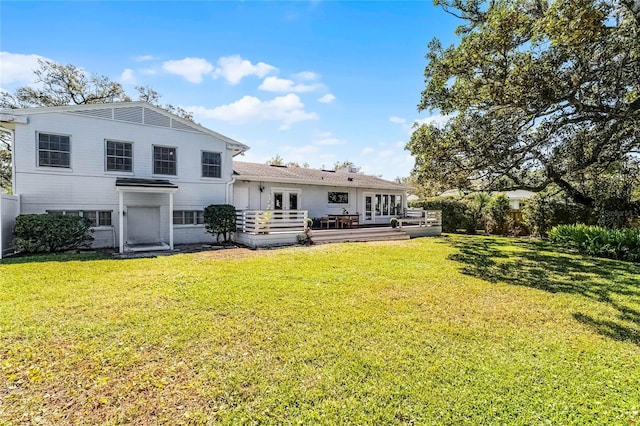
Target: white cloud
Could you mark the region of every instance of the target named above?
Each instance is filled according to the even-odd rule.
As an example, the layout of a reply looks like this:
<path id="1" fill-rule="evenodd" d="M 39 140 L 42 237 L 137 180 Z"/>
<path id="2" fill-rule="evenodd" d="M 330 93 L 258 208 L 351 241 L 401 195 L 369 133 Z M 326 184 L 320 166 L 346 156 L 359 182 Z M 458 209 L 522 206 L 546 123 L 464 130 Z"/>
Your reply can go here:
<path id="1" fill-rule="evenodd" d="M 133 59 L 137 62 L 144 62 L 151 61 L 157 58 L 151 55 L 141 55 L 136 57 Z"/>
<path id="2" fill-rule="evenodd" d="M 376 175 L 381 175 L 388 179 L 393 179 L 399 176 L 409 176 L 414 164 L 414 159 L 407 151 L 403 149 L 407 142 L 402 141 L 384 142 L 379 144 L 375 147 L 370 146 L 366 147 L 361 150 L 361 155 L 367 158 L 362 164 L 365 173 Z"/>
<path id="3" fill-rule="evenodd" d="M 283 152 L 283 157 L 288 161 L 293 161 L 301 163 L 307 162 L 311 159 L 315 158 L 320 151 L 319 147 L 312 145 L 306 145 L 302 146 L 285 146 L 281 147 Z"/>
<path id="4" fill-rule="evenodd" d="M 198 83 L 202 82 L 203 76 L 205 74 L 211 73 L 214 69 L 213 65 L 203 58 L 194 58 L 188 57 L 180 60 L 170 60 L 163 63 L 161 68 L 170 73 L 180 75 L 188 81 L 194 83 Z"/>
<path id="5" fill-rule="evenodd" d="M 2 51 L 0 54 L 0 84 L 4 85 L 13 83 L 24 84 L 30 84 L 34 82 L 35 78 L 34 70 L 38 68 L 38 59 L 49 60 L 48 58 L 33 54 L 18 54 Z"/>
<path id="6" fill-rule="evenodd" d="M 315 139 L 314 144 L 323 146 L 334 145 L 339 145 L 344 143 L 344 141 L 334 137 L 330 138 L 327 138 L 316 140 Z"/>
<path id="7" fill-rule="evenodd" d="M 370 155 L 375 153 L 377 151 L 373 148 L 369 147 L 366 147 L 361 151 L 362 155 Z"/>
<path id="8" fill-rule="evenodd" d="M 293 123 L 309 120 L 314 120 L 318 119 L 317 114 L 304 111 L 304 105 L 296 94 L 289 94 L 281 97 L 276 97 L 272 100 L 264 101 L 252 96 L 246 96 L 230 104 L 223 105 L 208 109 L 204 107 L 194 106 L 184 108 L 196 115 L 207 118 L 211 118 L 238 124 L 260 121 L 278 121 L 282 122 L 281 129 L 288 129 Z"/>
<path id="9" fill-rule="evenodd" d="M 333 102 L 336 98 L 333 94 L 330 93 L 326 94 L 317 100 L 322 103 L 328 103 L 326 104 Z"/>
<path id="10" fill-rule="evenodd" d="M 319 75 L 317 73 L 310 71 L 304 71 L 296 74 L 294 76 L 297 80 L 304 81 L 313 81 L 319 79 Z"/>
<path id="11" fill-rule="evenodd" d="M 297 93 L 317 91 L 323 87 L 321 84 L 302 84 L 300 83 L 296 84 L 293 80 L 283 79 L 273 76 L 267 77 L 259 87 L 260 90 L 275 92 L 292 92 Z"/>
<path id="12" fill-rule="evenodd" d="M 119 79 L 121 83 L 126 84 L 136 84 L 137 82 L 135 75 L 134 70 L 130 69 L 131 68 L 126 68 L 122 73 Z"/>
<path id="13" fill-rule="evenodd" d="M 243 59 L 238 55 L 232 55 L 234 56 L 222 57 L 217 62 L 218 66 L 213 74 L 214 78 L 221 77 L 225 78 L 228 82 L 234 85 L 239 83 L 244 77 L 252 75 L 262 78 L 271 73 L 277 71 L 277 68 L 271 65 L 261 62 L 254 65 L 248 60 Z"/>
<path id="14" fill-rule="evenodd" d="M 389 119 L 390 122 L 398 124 L 402 124 L 406 123 L 406 119 L 399 117 L 395 116 L 391 116 Z"/>

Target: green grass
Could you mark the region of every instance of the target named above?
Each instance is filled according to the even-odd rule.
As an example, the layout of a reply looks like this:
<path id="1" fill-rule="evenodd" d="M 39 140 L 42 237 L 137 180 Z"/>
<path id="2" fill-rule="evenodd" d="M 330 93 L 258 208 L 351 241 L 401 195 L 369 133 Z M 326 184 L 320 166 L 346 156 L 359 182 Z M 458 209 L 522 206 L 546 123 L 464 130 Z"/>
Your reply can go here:
<path id="1" fill-rule="evenodd" d="M 138 260 L 109 260 L 96 255 L 22 258 L 0 264 L 0 423 L 91 424 L 207 423 L 400 424 L 633 424 L 640 420 L 640 265 L 559 253 L 543 242 L 471 236 L 451 236 L 390 243 L 345 244 L 266 251 L 228 250 Z"/>

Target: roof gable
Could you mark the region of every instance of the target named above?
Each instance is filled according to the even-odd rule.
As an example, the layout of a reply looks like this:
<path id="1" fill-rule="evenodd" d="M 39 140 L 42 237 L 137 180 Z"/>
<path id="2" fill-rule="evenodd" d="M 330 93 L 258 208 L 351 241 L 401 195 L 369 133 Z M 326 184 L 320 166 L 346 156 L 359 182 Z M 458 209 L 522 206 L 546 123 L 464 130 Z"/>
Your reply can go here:
<path id="1" fill-rule="evenodd" d="M 16 109 L 1 110 L 12 115 L 25 115 L 55 113 L 66 113 L 116 121 L 132 123 L 149 126 L 170 128 L 176 130 L 193 132 L 212 136 L 225 142 L 238 151 L 247 151 L 249 147 L 237 141 L 183 118 L 163 109 L 142 101 L 137 102 L 124 102 L 51 107 Z"/>

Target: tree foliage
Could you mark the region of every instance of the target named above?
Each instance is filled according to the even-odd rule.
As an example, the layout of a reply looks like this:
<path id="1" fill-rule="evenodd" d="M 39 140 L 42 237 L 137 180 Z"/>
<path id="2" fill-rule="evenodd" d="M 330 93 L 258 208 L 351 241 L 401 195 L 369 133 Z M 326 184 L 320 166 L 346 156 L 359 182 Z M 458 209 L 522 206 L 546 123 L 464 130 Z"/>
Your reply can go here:
<path id="1" fill-rule="evenodd" d="M 638 186 L 638 155 L 640 151 L 640 6 L 635 1 L 575 0 L 491 1 L 487 4 L 478 0 L 436 0 L 444 9 L 460 18 L 464 22 L 457 30 L 459 44 L 445 47 L 435 38 L 428 46 L 425 86 L 418 110 L 438 111 L 450 118 L 444 126 L 424 125 L 416 128 L 407 147 L 416 158 L 414 173 L 421 182 L 435 181 L 442 186 L 494 190 L 525 189 L 539 191 L 555 185 L 575 202 L 594 208 L 600 203 L 631 206 L 633 188 Z M 606 180 L 615 191 L 602 194 L 601 180 Z"/>
<path id="2" fill-rule="evenodd" d="M 96 74 L 89 75 L 83 70 L 71 64 L 63 65 L 50 61 L 38 59 L 39 66 L 34 72 L 36 76 L 36 86 L 19 87 L 13 94 L 4 92 L 0 100 L 0 108 L 11 108 L 46 107 L 130 101 L 130 98 L 119 83 L 111 81 L 105 76 L 100 76 Z"/>
<path id="3" fill-rule="evenodd" d="M 310 167 L 309 163 L 305 162 L 301 164 L 295 161 L 291 161 L 285 162 L 284 158 L 281 155 L 277 154 L 270 159 L 266 161 L 266 164 L 276 166 L 280 166 L 304 168 L 308 168 Z"/>
<path id="4" fill-rule="evenodd" d="M 492 196 L 487 206 L 487 213 L 489 221 L 495 234 L 506 235 L 508 228 L 508 215 L 511 210 L 509 199 L 503 192 Z"/>
<path id="5" fill-rule="evenodd" d="M 275 155 L 275 156 L 268 160 L 267 160 L 266 164 L 270 165 L 279 166 L 283 166 L 285 165 L 283 157 L 278 154 Z"/>
<path id="6" fill-rule="evenodd" d="M 0 192 L 10 193 L 12 190 L 12 180 L 11 157 L 11 137 L 9 133 L 0 131 Z"/>

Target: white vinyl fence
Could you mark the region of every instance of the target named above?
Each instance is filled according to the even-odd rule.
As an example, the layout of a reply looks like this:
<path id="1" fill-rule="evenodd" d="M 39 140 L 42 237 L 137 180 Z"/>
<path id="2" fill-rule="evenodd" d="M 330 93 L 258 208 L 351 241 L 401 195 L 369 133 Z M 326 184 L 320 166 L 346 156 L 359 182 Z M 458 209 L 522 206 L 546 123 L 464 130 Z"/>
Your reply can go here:
<path id="1" fill-rule="evenodd" d="M 0 259 L 6 254 L 13 252 L 14 248 L 13 243 L 14 238 L 13 231 L 15 223 L 15 219 L 20 213 L 20 200 L 19 196 L 0 194 Z"/>

